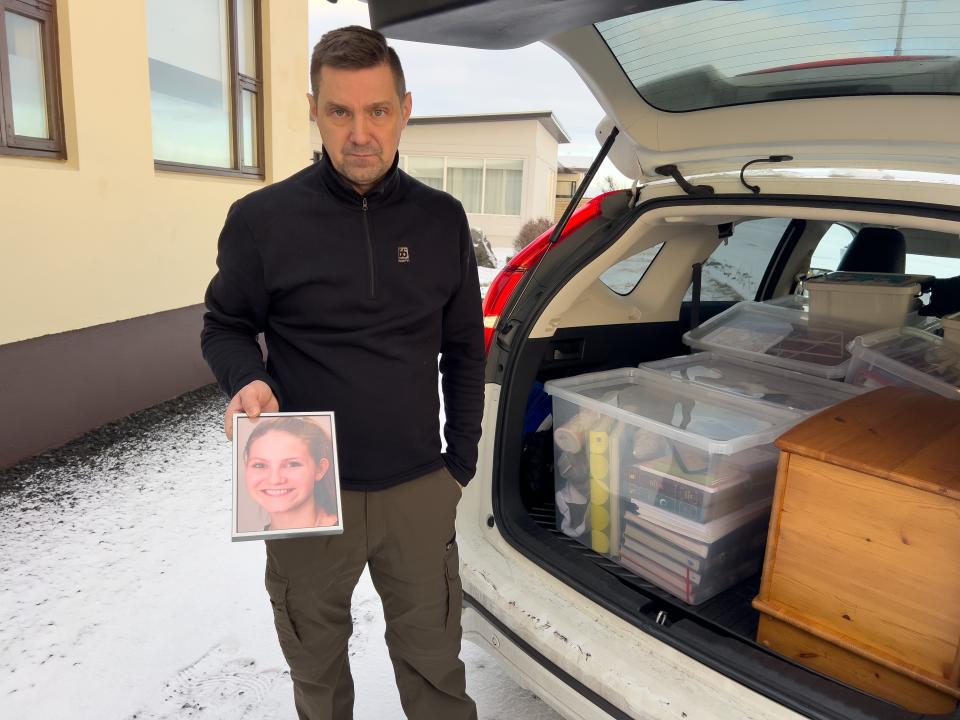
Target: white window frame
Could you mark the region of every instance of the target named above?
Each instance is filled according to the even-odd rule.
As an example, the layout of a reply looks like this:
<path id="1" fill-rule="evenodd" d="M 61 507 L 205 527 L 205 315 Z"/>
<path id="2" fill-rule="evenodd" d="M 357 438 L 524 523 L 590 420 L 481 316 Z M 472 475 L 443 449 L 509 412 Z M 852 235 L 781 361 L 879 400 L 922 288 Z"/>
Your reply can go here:
<path id="1" fill-rule="evenodd" d="M 481 157 L 467 153 L 459 153 L 454 157 L 466 159 L 477 159 L 482 160 L 481 195 L 480 202 L 481 212 L 475 212 L 470 215 L 483 215 L 491 217 L 519 218 L 523 217 L 525 202 L 523 189 L 526 184 L 528 163 L 526 158 L 511 156 L 507 156 L 491 158 Z M 486 194 L 486 184 L 487 160 L 517 160 L 522 163 L 521 172 L 521 186 L 520 211 L 516 214 L 503 214 L 482 212 L 485 206 Z M 419 157 L 434 158 L 441 157 L 443 161 L 443 188 L 446 193 L 448 185 L 447 180 L 448 160 L 450 156 L 445 154 L 415 153 L 400 154 L 400 167 L 406 171 L 408 157 Z"/>

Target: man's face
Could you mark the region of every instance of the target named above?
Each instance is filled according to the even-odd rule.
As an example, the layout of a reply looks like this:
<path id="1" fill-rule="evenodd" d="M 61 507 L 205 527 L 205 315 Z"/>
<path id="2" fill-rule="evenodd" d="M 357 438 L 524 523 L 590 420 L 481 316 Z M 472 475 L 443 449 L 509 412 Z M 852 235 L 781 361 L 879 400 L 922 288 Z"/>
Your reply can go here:
<path id="1" fill-rule="evenodd" d="M 402 99 L 398 96 L 391 68 L 385 64 L 370 68 L 355 70 L 338 69 L 324 66 L 320 70 L 317 94 L 309 96 L 311 117 L 316 123 L 321 135 L 324 147 L 333 165 L 355 188 L 361 194 L 365 194 L 390 168 L 398 147 L 402 130 L 410 116 L 412 105 L 410 92 Z"/>

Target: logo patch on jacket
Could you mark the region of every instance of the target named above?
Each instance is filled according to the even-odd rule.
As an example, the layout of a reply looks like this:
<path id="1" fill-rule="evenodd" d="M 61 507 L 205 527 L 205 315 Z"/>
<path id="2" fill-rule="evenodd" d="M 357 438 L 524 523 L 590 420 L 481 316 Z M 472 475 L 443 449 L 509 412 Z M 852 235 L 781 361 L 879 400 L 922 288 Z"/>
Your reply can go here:
<path id="1" fill-rule="evenodd" d="M 408 246 L 398 246 L 398 263 L 406 263 L 410 262 L 410 254 Z"/>

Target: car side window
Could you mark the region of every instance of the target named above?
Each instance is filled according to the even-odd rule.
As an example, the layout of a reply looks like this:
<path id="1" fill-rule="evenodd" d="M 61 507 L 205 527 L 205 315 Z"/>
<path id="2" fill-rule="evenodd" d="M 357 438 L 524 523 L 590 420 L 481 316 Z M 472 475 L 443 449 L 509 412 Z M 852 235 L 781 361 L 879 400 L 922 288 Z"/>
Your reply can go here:
<path id="1" fill-rule="evenodd" d="M 621 295 L 628 295 L 634 290 L 664 244 L 659 243 L 619 262 L 609 268 L 600 276 L 600 280 L 615 292 Z"/>
<path id="2" fill-rule="evenodd" d="M 742 222 L 737 224 L 732 235 L 721 242 L 713 253 L 703 265 L 701 285 L 701 301 L 738 301 L 755 299 L 764 275 L 772 257 L 791 220 L 786 218 L 762 218 Z M 692 300 L 692 283 L 683 300 L 688 301 Z"/>
<path id="3" fill-rule="evenodd" d="M 833 223 L 821 238 L 812 256 L 810 266 L 810 273 L 827 272 L 836 270 L 844 254 L 851 243 L 855 233 L 850 227 L 837 223 Z"/>

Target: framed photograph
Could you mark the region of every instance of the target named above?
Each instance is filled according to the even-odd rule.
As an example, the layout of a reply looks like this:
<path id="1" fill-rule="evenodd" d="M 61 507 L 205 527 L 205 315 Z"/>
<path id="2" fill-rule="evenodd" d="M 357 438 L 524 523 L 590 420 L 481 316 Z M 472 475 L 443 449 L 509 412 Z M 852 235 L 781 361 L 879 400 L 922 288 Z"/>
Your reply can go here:
<path id="1" fill-rule="evenodd" d="M 233 503 L 231 537 L 233 541 L 272 539 L 343 533 L 343 524 L 334 412 L 308 412 L 304 413 L 263 413 L 254 420 L 241 413 L 233 417 Z"/>

